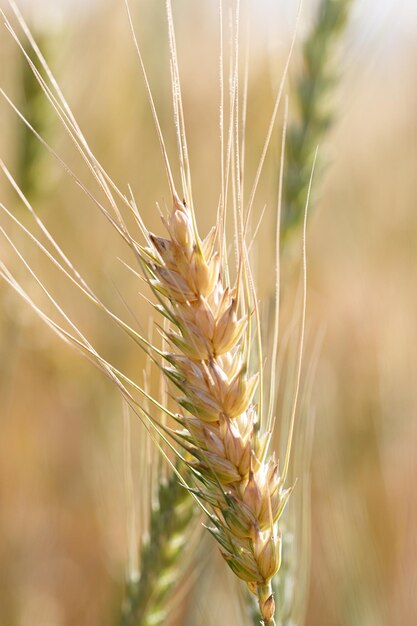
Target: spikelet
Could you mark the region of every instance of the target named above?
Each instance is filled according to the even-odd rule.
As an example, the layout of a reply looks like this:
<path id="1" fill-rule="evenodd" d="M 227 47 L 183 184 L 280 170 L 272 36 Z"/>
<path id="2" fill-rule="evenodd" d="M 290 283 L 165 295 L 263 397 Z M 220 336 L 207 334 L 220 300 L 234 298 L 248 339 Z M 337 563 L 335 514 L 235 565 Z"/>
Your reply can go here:
<path id="1" fill-rule="evenodd" d="M 177 403 L 182 409 L 177 418 L 184 430 L 177 431 L 189 455 L 189 464 L 197 480 L 194 492 L 208 507 L 212 524 L 209 529 L 220 545 L 221 553 L 233 572 L 259 596 L 261 614 L 266 623 L 273 623 L 274 601 L 269 582 L 280 567 L 281 539 L 277 526 L 291 490 L 285 488 L 274 456 L 267 457 L 266 436 L 259 437 L 259 419 L 253 400 L 257 385 L 258 375 L 248 375 L 247 353 L 245 346 L 247 315 L 239 314 L 238 288 L 228 288 L 218 252 L 212 244 L 213 233 L 203 242 L 199 237 L 190 210 L 176 199 L 172 211 L 165 223 L 169 237 L 165 239 L 149 234 L 150 247 L 142 250 L 142 261 L 151 287 L 160 298 L 164 314 L 173 322 L 174 330 L 166 334 L 172 348 L 165 356 L 164 372 L 181 393 Z"/>

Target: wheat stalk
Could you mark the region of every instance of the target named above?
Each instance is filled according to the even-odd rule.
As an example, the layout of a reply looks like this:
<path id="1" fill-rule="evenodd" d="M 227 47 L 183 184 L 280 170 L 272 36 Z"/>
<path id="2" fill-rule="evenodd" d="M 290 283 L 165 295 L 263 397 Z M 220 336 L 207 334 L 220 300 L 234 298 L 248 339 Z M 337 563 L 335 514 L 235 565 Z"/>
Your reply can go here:
<path id="1" fill-rule="evenodd" d="M 334 119 L 334 112 L 331 106 L 331 97 L 339 76 L 335 68 L 335 51 L 346 29 L 353 0 L 320 0 L 312 28 L 303 46 L 302 65 L 301 74 L 297 81 L 295 94 L 298 107 L 298 116 L 288 128 L 286 159 L 287 163 L 283 194 L 283 204 L 281 232 L 284 242 L 299 229 L 302 222 L 308 186 L 315 150 L 328 132 Z"/>
<path id="2" fill-rule="evenodd" d="M 20 187 L 25 194 L 33 200 L 39 197 L 43 194 L 46 187 L 45 183 L 47 179 L 45 163 L 45 152 L 30 130 L 25 126 L 20 125 L 17 147 L 17 167 L 18 171 L 17 180 Z M 50 120 L 50 112 L 40 87 L 27 62 L 23 59 L 20 68 L 21 102 L 20 109 L 34 128 L 45 138 L 48 134 L 48 127 Z M 38 37 L 41 47 L 47 49 L 53 38 L 46 33 Z M 27 52 L 34 62 L 30 47 Z"/>
<path id="3" fill-rule="evenodd" d="M 298 104 L 299 116 L 290 124 L 285 140 L 285 174 L 283 178 L 282 209 L 277 212 L 277 219 L 281 223 L 279 232 L 281 247 L 284 251 L 292 238 L 298 234 L 302 226 L 312 166 L 317 146 L 323 142 L 332 125 L 334 114 L 329 104 L 332 93 L 336 86 L 338 77 L 335 69 L 334 52 L 341 40 L 348 24 L 350 11 L 353 4 L 352 0 L 319 0 L 312 27 L 303 45 L 302 64 L 301 74 L 296 81 L 295 98 Z M 298 498 L 299 509 L 295 522 L 295 527 L 300 519 L 304 519 L 304 526 L 301 534 L 294 529 L 294 520 L 290 520 L 289 525 L 283 524 L 283 563 L 272 584 L 276 596 L 281 598 L 280 610 L 277 615 L 277 622 L 279 626 L 293 623 L 296 606 L 299 614 L 303 614 L 305 609 L 302 604 L 307 598 L 308 565 L 309 551 L 308 539 L 309 535 L 309 494 L 304 492 L 303 498 Z M 304 453 L 300 469 L 300 474 L 308 467 L 310 455 Z M 299 550 L 295 549 L 290 544 L 295 541 L 303 548 Z M 253 623 L 259 623 L 257 613 L 253 611 Z M 306 593 L 299 593 L 303 585 Z M 312 444 L 306 441 L 307 448 Z"/>

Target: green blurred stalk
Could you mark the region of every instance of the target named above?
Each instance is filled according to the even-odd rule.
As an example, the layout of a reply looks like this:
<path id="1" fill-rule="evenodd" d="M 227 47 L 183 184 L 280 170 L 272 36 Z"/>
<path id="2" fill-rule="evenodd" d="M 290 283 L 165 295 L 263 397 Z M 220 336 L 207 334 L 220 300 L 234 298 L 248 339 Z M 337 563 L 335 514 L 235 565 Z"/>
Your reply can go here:
<path id="1" fill-rule="evenodd" d="M 48 156 L 43 145 L 26 124 L 20 124 L 16 144 L 16 157 L 17 183 L 24 194 L 32 203 L 48 186 L 48 173 L 46 165 Z M 49 104 L 28 62 L 23 56 L 20 62 L 20 111 L 37 133 L 47 140 L 50 131 L 51 115 Z M 51 55 L 51 48 L 52 38 L 49 34 L 43 33 L 35 37 L 47 60 Z M 29 45 L 26 51 L 31 60 L 36 64 L 33 51 Z"/>
<path id="2" fill-rule="evenodd" d="M 16 168 L 17 172 L 16 177 L 18 185 L 29 202 L 33 202 L 45 186 L 45 149 L 28 127 L 20 122 L 13 130 L 15 134 L 13 143 L 15 151 Z M 51 113 L 41 88 L 26 59 L 23 55 L 19 55 L 17 60 L 18 64 L 18 71 L 17 76 L 18 108 L 35 130 L 42 136 L 46 138 L 51 119 Z M 18 317 L 9 312 L 2 306 L 0 312 L 0 326 L 3 330 L 0 342 L 0 396 L 4 394 L 9 387 L 9 383 L 15 372 L 14 365 L 17 361 L 22 330 Z M 48 47 L 50 36 L 46 34 L 36 37 L 44 48 Z M 28 44 L 26 52 L 29 56 L 34 56 Z M 19 211 L 20 203 L 16 203 L 15 211 Z"/>
<path id="3" fill-rule="evenodd" d="M 303 46 L 303 69 L 296 84 L 295 97 L 298 108 L 298 116 L 290 125 L 287 132 L 286 147 L 286 163 L 283 190 L 281 225 L 282 247 L 286 245 L 294 234 L 299 233 L 302 228 L 310 178 L 317 146 L 323 142 L 335 116 L 330 104 L 332 95 L 337 85 L 338 75 L 334 62 L 336 50 L 346 28 L 353 0 L 320 0 L 313 27 Z M 308 577 L 306 572 L 299 571 L 304 567 L 308 567 L 309 555 L 302 554 L 302 550 L 309 550 L 309 494 L 305 491 L 294 514 L 303 516 L 301 532 L 305 534 L 301 539 L 302 546 L 292 545 L 301 538 L 299 532 L 295 532 L 296 520 L 287 520 L 287 528 L 283 527 L 282 561 L 280 569 L 272 581 L 276 605 L 276 626 L 300 625 L 303 621 L 304 607 L 308 597 L 300 598 L 300 594 L 308 595 Z M 257 603 L 252 596 L 251 601 L 251 617 L 254 625 L 259 626 L 260 620 Z"/>
<path id="4" fill-rule="evenodd" d="M 44 175 L 45 151 L 43 147 L 26 125 L 19 123 L 13 130 L 14 157 L 16 162 L 17 182 L 28 200 L 33 203 L 44 185 Z M 8 407 L 8 395 L 12 387 L 13 380 L 16 375 L 22 348 L 28 340 L 22 327 L 19 315 L 13 310 L 3 304 L 3 284 L 0 290 L 0 399 L 2 407 Z M 47 135 L 46 131 L 50 126 L 51 115 L 41 89 L 26 60 L 23 56 L 19 55 L 17 60 L 18 70 L 16 74 L 17 88 L 17 106 L 37 132 L 43 136 Z M 1 614 L 7 624 L 11 625 L 20 623 L 21 608 L 18 604 L 16 593 L 12 593 L 13 583 L 13 577 L 5 566 L 1 579 Z M 37 40 L 42 42 L 44 48 L 48 46 L 49 35 L 45 34 L 42 38 L 38 36 Z M 13 210 L 18 211 L 21 203 L 17 203 Z M 30 54 L 29 45 L 26 52 Z"/>
<path id="5" fill-rule="evenodd" d="M 141 572 L 138 581 L 131 581 L 127 584 L 120 622 L 121 626 L 161 626 L 165 624 L 168 617 L 167 604 L 177 583 L 182 567 L 183 561 L 182 557 L 185 544 L 189 541 L 191 522 L 195 519 L 197 510 L 193 499 L 188 492 L 180 483 L 176 475 L 172 472 L 168 481 L 159 483 L 158 504 L 151 514 L 149 539 L 143 544 L 140 555 L 140 564 Z"/>
<path id="6" fill-rule="evenodd" d="M 331 104 L 332 96 L 337 85 L 339 76 L 335 63 L 336 49 L 346 29 L 353 0 L 320 0 L 314 25 L 303 46 L 303 69 L 296 85 L 295 97 L 298 108 L 298 117 L 288 128 L 286 146 L 286 169 L 284 179 L 281 230 L 283 245 L 295 231 L 299 231 L 303 220 L 309 183 L 316 149 L 323 141 L 335 117 Z M 315 180 L 317 185 L 317 174 Z"/>

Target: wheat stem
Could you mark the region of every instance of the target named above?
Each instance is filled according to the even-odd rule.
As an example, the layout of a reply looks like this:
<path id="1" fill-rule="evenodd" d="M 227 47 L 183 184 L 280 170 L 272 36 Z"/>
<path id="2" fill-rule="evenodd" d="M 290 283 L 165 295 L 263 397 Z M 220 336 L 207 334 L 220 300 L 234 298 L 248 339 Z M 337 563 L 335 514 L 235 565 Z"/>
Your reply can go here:
<path id="1" fill-rule="evenodd" d="M 45 152 L 36 138 L 26 125 L 19 127 L 19 135 L 17 145 L 17 177 L 18 183 L 24 194 L 33 200 L 41 194 L 45 187 L 45 182 L 48 178 L 45 171 Z M 21 110 L 28 120 L 32 127 L 40 134 L 46 137 L 50 120 L 50 112 L 43 97 L 43 93 L 27 62 L 23 62 L 20 69 L 21 77 L 20 83 L 21 87 L 21 95 L 20 100 Z M 38 37 L 45 48 L 50 43 L 51 38 L 46 35 Z M 25 49 L 33 60 L 33 54 L 29 49 Z"/>
<path id="2" fill-rule="evenodd" d="M 267 584 L 263 585 L 259 585 L 257 589 L 257 595 L 260 613 L 262 618 L 262 622 L 264 626 L 277 626 L 274 618 L 275 610 L 275 604 L 274 597 L 272 589 L 271 580 Z"/>

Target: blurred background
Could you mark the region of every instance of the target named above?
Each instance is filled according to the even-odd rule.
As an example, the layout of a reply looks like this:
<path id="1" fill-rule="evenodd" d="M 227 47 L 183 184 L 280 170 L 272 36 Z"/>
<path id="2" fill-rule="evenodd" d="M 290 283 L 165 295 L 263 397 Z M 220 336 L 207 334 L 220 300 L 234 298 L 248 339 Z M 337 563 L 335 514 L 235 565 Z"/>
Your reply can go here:
<path id="1" fill-rule="evenodd" d="M 308 230 L 308 337 L 324 333 L 313 391 L 316 423 L 312 455 L 312 552 L 306 623 L 310 626 L 412 626 L 417 623 L 417 419 L 416 241 L 417 237 L 417 10 L 413 2 L 356 0 L 334 53 L 336 83 L 329 97 L 334 123 L 320 142 L 321 171 L 316 180 Z M 5 284 L 0 284 L 0 618 L 1 626 L 102 626 L 116 623 L 127 562 L 126 503 L 123 470 L 123 424 L 120 398 L 104 377 L 51 333 Z M 26 0 L 20 4 L 95 153 L 123 190 L 130 184 L 141 212 L 151 230 L 161 232 L 156 203 L 169 199 L 157 142 L 122 2 L 107 0 L 52 3 Z M 26 131 L 3 99 L 0 103 L 0 155 L 60 243 L 101 296 L 146 329 L 149 312 L 134 278 L 118 259 L 130 259 L 109 225 L 49 154 Z M 202 231 L 207 231 L 214 219 L 220 184 L 218 128 L 218 41 L 217 2 L 174 0 L 173 4 L 196 203 Z M 246 23 L 250 24 L 246 178 L 253 178 L 295 23 L 296 8 L 288 3 L 263 0 L 244 9 L 244 43 L 248 42 Z M 64 286 L 56 271 L 22 239 L 12 221 L 2 214 L 0 221 L 22 244 L 32 262 L 96 346 L 110 360 L 139 379 L 144 365 L 142 354 L 76 293 Z M 2 25 L 0 39 L 0 85 L 65 160 L 87 181 L 88 177 L 63 130 L 30 79 L 18 48 Z M 164 1 L 132 0 L 132 11 L 160 117 L 174 161 L 175 150 Z M 267 204 L 255 252 L 261 298 L 273 290 L 273 226 L 279 165 L 280 121 L 254 207 L 257 216 Z M 302 67 L 302 43 L 311 30 L 317 3 L 305 1 L 288 86 L 290 117 L 296 117 L 296 83 Z M 283 294 L 297 290 L 300 246 L 296 236 L 283 252 Z M 206 616 L 200 590 L 188 597 L 197 610 L 187 618 L 185 610 L 175 623 L 218 624 L 222 616 Z M 25 223 L 30 219 L 3 175 L 0 184 L 0 200 Z M 0 254 L 28 289 L 34 289 L 29 277 L 3 239 Z M 141 427 L 135 424 L 132 441 L 141 439 Z M 136 475 L 138 503 L 144 486 Z M 209 570 L 210 587 L 216 582 Z"/>

